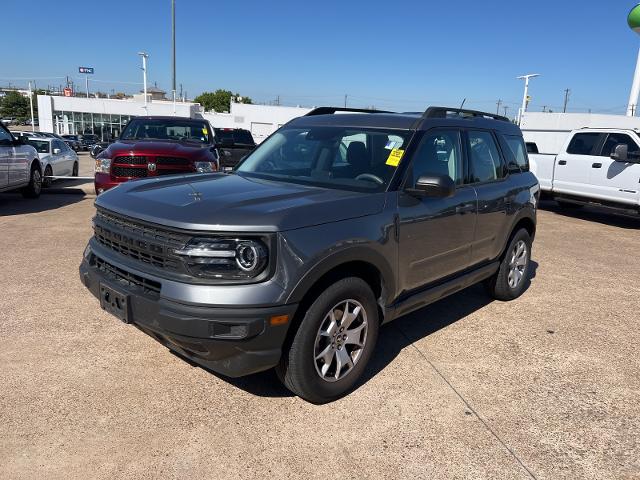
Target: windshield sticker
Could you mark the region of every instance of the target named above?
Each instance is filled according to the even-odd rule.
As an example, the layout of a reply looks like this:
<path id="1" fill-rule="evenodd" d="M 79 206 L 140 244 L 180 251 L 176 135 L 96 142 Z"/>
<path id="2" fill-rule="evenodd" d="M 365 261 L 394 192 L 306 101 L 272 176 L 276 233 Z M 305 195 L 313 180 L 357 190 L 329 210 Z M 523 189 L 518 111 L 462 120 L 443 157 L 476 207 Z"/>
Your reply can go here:
<path id="1" fill-rule="evenodd" d="M 204 135 L 208 135 L 208 131 L 206 127 L 204 127 L 203 129 L 202 127 L 202 132 Z"/>
<path id="2" fill-rule="evenodd" d="M 391 141 L 388 141 L 385 147 L 385 149 L 391 150 L 395 148 L 397 144 L 399 147 L 398 142 L 389 140 Z"/>
<path id="3" fill-rule="evenodd" d="M 386 161 L 386 165 L 396 167 L 399 165 L 400 161 L 403 156 L 404 152 L 404 150 L 398 149 L 393 149 L 390 153 Z"/>

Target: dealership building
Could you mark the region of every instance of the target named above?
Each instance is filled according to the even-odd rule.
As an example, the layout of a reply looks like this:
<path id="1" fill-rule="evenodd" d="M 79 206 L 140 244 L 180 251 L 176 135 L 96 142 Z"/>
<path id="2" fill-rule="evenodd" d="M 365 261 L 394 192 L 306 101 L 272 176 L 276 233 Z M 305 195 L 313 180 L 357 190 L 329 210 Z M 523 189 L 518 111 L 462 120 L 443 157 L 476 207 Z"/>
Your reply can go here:
<path id="1" fill-rule="evenodd" d="M 285 123 L 292 119 L 306 114 L 311 109 L 307 108 L 232 103 L 229 113 L 205 112 L 199 103 L 195 103 L 148 99 L 146 106 L 143 95 L 137 95 L 130 99 L 91 98 L 37 95 L 39 127 L 41 131 L 52 132 L 60 134 L 95 134 L 105 141 L 119 136 L 123 128 L 131 118 L 144 115 L 163 116 L 177 116 L 207 119 L 214 128 L 241 128 L 251 131 L 255 141 L 259 143 Z"/>

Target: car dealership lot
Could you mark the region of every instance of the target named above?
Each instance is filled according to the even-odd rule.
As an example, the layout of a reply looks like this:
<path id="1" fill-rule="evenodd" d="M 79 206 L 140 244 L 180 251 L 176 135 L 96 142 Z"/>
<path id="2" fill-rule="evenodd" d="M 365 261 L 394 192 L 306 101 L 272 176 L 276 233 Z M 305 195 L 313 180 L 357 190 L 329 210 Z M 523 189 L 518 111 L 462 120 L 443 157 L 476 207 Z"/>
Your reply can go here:
<path id="1" fill-rule="evenodd" d="M 133 478 L 182 476 L 212 478 L 399 478 L 637 478 L 640 474 L 640 369 L 638 315 L 640 296 L 639 220 L 604 215 L 592 211 L 564 212 L 551 205 L 540 213 L 533 258 L 537 265 L 529 290 L 513 303 L 491 302 L 479 286 L 468 289 L 383 328 L 373 363 L 359 388 L 343 400 L 317 407 L 290 395 L 270 372 L 236 380 L 226 380 L 184 362 L 151 338 L 100 310 L 98 303 L 80 283 L 77 268 L 90 233 L 94 199 L 76 195 L 46 195 L 30 202 L 15 194 L 1 194 L 0 203 L 0 379 L 0 478 Z"/>

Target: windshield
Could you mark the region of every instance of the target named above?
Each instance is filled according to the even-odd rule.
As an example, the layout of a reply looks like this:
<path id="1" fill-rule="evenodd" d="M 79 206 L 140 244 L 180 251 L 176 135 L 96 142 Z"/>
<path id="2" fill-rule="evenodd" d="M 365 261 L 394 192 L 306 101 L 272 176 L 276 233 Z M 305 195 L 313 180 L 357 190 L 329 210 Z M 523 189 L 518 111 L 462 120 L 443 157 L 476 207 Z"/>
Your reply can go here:
<path id="1" fill-rule="evenodd" d="M 210 134 L 207 123 L 201 121 L 197 121 L 177 118 L 175 119 L 151 119 L 137 118 L 130 121 L 121 136 L 121 140 L 142 140 L 146 139 L 165 140 L 189 141 L 208 144 L 210 141 Z"/>
<path id="2" fill-rule="evenodd" d="M 318 127 L 302 128 L 286 127 L 281 129 L 260 145 L 236 170 L 236 173 L 299 183 L 303 183 L 330 188 L 370 192 L 384 191 L 391 180 L 411 135 L 411 131 L 369 129 L 342 127 Z"/>
<path id="3" fill-rule="evenodd" d="M 49 152 L 49 148 L 50 142 L 45 140 L 28 139 L 28 144 L 34 147 L 38 153 L 51 153 Z"/>

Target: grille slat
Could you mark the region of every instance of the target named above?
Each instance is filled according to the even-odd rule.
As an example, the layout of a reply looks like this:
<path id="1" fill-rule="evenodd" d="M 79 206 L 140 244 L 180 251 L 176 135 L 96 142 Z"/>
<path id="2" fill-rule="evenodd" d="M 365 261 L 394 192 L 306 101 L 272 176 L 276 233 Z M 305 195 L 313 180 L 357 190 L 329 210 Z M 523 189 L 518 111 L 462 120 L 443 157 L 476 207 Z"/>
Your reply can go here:
<path id="1" fill-rule="evenodd" d="M 182 264 L 178 258 L 173 255 L 173 250 L 183 248 L 191 237 L 159 229 L 124 218 L 98 209 L 94 222 L 94 238 L 103 246 L 119 254 L 140 262 L 157 268 L 180 272 Z"/>
<path id="2" fill-rule="evenodd" d="M 147 168 L 125 167 L 116 165 L 112 168 L 112 172 L 113 176 L 118 177 L 124 177 L 143 178 L 148 176 L 148 172 Z"/>
<path id="3" fill-rule="evenodd" d="M 171 157 L 159 156 L 155 158 L 155 163 L 158 165 L 184 165 L 186 166 L 191 164 L 190 160 L 183 158 L 175 157 Z"/>
<path id="4" fill-rule="evenodd" d="M 128 156 L 116 156 L 114 159 L 114 164 L 140 165 L 146 165 L 148 162 L 148 158 L 145 156 L 135 156 L 132 155 Z"/>
<path id="5" fill-rule="evenodd" d="M 144 293 L 153 295 L 154 296 L 159 296 L 161 289 L 161 283 L 151 280 L 145 278 L 117 267 L 97 256 L 95 256 L 96 267 L 106 275 L 106 276 L 125 284 L 130 287 L 138 288 L 142 289 Z"/>

